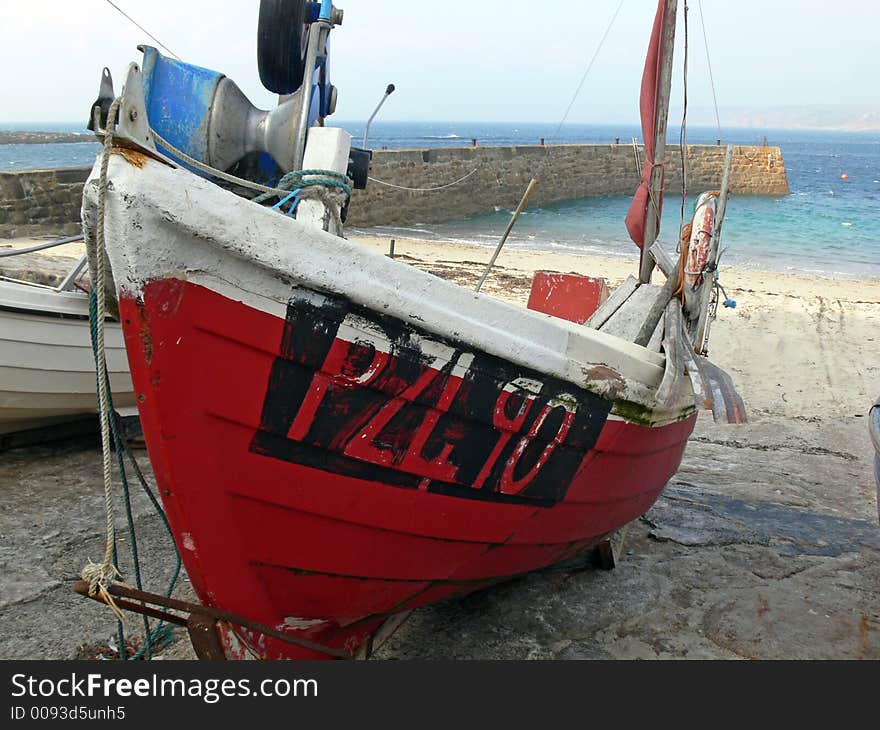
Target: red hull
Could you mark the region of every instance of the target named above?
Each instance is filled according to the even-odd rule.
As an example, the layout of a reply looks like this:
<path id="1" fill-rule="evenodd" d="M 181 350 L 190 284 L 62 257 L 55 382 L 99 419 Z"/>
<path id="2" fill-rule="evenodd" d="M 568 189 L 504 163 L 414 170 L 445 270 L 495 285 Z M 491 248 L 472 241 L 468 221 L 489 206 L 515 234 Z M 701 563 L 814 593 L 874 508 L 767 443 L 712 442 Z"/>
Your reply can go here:
<path id="1" fill-rule="evenodd" d="M 570 558 L 648 510 L 678 467 L 696 417 L 656 429 L 608 419 L 609 404 L 587 392 L 498 359 L 461 350 L 327 297 L 322 305 L 292 301 L 284 320 L 190 283 L 166 279 L 145 285 L 141 300 L 123 299 L 120 304 L 134 384 L 153 468 L 188 572 L 201 601 L 264 624 L 290 629 L 311 640 L 353 651 L 391 614 L 466 593 L 498 581 Z M 225 643 L 230 656 L 254 655 L 263 658 L 321 658 L 277 640 L 226 632 Z M 354 316 L 376 328 L 391 343 L 386 353 L 369 341 L 341 339 L 340 325 Z M 427 342 L 455 353 L 446 361 L 427 356 L 418 344 Z M 526 378 L 534 391 L 521 389 Z"/>

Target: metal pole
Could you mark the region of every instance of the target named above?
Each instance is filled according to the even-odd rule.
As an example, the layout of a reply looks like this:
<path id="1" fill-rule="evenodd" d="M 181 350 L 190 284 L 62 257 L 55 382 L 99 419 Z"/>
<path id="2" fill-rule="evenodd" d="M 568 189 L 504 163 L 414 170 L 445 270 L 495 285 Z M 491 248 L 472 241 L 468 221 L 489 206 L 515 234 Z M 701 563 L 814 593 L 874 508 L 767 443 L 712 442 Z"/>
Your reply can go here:
<path id="1" fill-rule="evenodd" d="M 489 275 L 509 236 L 513 228 L 526 205 L 528 200 L 538 181 L 533 178 L 530 182 L 520 203 L 510 221 L 505 232 L 475 289 L 478 294 Z"/>
<path id="2" fill-rule="evenodd" d="M 666 137 L 672 76 L 677 9 L 677 0 L 666 0 L 666 8 L 662 33 L 663 52 L 659 74 L 659 87 L 657 91 L 655 140 L 654 149 L 654 163 L 662 163 L 665 157 Z M 650 283 L 655 262 L 648 251 L 658 237 L 660 222 L 659 210 L 663 169 L 655 166 L 651 175 L 649 201 L 645 224 L 645 238 L 642 250 L 639 275 L 641 283 Z"/>
<path id="3" fill-rule="evenodd" d="M 303 81 L 300 90 L 302 94 L 300 116 L 297 126 L 294 141 L 293 170 L 302 170 L 306 140 L 309 124 L 310 108 L 313 91 L 313 82 L 316 64 L 322 45 L 322 41 L 329 32 L 332 26 L 328 21 L 320 20 L 311 25 L 310 30 Z"/>
<path id="4" fill-rule="evenodd" d="M 395 84 L 389 84 L 387 87 L 384 95 L 367 122 L 363 140 L 363 146 L 366 150 L 368 143 L 368 138 L 372 122 L 388 98 L 396 89 Z"/>
<path id="5" fill-rule="evenodd" d="M 730 179 L 732 171 L 734 151 L 733 145 L 727 145 L 722 182 L 715 225 L 715 233 L 713 240 L 716 247 L 720 245 L 720 240 L 721 230 L 726 212 L 726 208 L 729 196 L 729 191 Z"/>
<path id="6" fill-rule="evenodd" d="M 4 251 L 0 252 L 0 258 L 10 257 L 20 255 L 37 252 L 72 243 L 83 241 L 83 234 L 73 236 L 64 238 L 47 243 L 21 249 L 15 249 L 8 251 Z"/>
<path id="7" fill-rule="evenodd" d="M 84 255 L 74 268 L 70 271 L 62 282 L 55 289 L 60 292 L 68 290 L 81 273 L 88 263 L 88 256 Z"/>
<path id="8" fill-rule="evenodd" d="M 721 232 L 729 196 L 729 187 L 732 170 L 734 149 L 732 144 L 727 146 L 721 189 L 717 207 L 707 264 L 712 267 L 713 282 L 706 287 L 701 300 L 695 340 L 696 350 L 699 354 L 703 354 L 707 347 L 711 322 L 708 311 L 714 286 L 714 282 L 717 278 L 717 264 L 720 247 Z"/>

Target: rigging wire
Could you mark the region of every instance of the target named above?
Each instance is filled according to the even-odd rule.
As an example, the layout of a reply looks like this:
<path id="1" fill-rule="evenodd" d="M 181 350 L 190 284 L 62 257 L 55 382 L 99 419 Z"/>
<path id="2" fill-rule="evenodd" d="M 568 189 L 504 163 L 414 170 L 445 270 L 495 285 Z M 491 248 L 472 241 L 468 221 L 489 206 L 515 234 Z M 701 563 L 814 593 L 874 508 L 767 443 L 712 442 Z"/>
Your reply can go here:
<path id="1" fill-rule="evenodd" d="M 688 21 L 689 6 L 685 0 L 683 17 L 684 29 L 683 89 L 683 114 L 680 135 L 680 151 L 682 175 L 682 192 L 680 214 L 680 231 L 685 227 L 685 213 L 687 193 L 687 124 L 688 102 L 688 78 L 689 44 Z M 677 251 L 682 249 L 682 236 L 678 235 Z"/>
<path id="2" fill-rule="evenodd" d="M 605 43 L 625 1 L 620 1 L 592 57 L 587 65 L 578 85 L 554 133 L 549 137 L 549 144 L 545 145 L 543 160 L 539 161 L 538 168 L 546 170 L 550 163 L 550 149 L 557 138 L 573 107 L 599 54 Z M 531 193 L 541 176 L 541 172 L 536 171 L 521 201 L 518 209 L 513 215 L 489 266 L 483 274 L 481 281 L 477 288 L 478 292 L 488 276 L 495 261 L 500 253 L 523 209 Z"/>
<path id="3" fill-rule="evenodd" d="M 625 1 L 621 0 L 611 19 L 594 53 L 585 70 L 573 96 L 561 120 L 554 133 L 550 138 L 551 143 L 557 138 L 573 107 L 592 68 L 597 58 L 603 47 Z"/>
<path id="4" fill-rule="evenodd" d="M 718 130 L 718 138 L 721 139 L 723 137 L 716 92 L 707 36 L 702 6 L 702 0 L 698 0 L 698 4 L 699 10 L 707 62 L 713 99 L 716 122 Z"/>
<path id="5" fill-rule="evenodd" d="M 106 0 L 107 3 L 132 23 L 139 29 L 177 60 L 182 60 L 178 55 L 147 30 L 111 0 Z"/>

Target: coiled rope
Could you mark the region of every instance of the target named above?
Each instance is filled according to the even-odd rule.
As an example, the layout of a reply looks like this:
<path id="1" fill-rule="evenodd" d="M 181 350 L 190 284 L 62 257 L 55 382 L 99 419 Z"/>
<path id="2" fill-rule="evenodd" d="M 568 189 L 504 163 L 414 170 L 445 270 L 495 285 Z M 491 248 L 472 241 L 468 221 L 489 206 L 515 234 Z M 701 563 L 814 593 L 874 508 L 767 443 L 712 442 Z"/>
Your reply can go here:
<path id="1" fill-rule="evenodd" d="M 344 174 L 330 170 L 314 169 L 306 169 L 287 173 L 280 179 L 276 190 L 272 190 L 254 198 L 253 202 L 262 203 L 274 196 L 287 196 L 291 191 L 298 190 L 303 191 L 309 187 L 322 186 L 336 188 L 345 193 L 346 199 L 350 199 L 352 192 L 352 184 L 350 179 Z"/>

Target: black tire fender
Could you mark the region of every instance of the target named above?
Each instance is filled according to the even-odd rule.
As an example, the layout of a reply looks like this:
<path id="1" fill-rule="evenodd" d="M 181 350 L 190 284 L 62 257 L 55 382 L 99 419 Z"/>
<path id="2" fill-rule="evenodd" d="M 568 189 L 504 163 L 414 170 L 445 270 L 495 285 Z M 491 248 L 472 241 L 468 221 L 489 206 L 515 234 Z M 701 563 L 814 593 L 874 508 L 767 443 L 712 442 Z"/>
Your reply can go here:
<path id="1" fill-rule="evenodd" d="M 261 82 L 269 91 L 281 95 L 291 94 L 301 86 L 305 70 L 306 40 L 306 24 L 308 5 L 307 0 L 261 0 L 258 25 L 258 66 Z"/>

